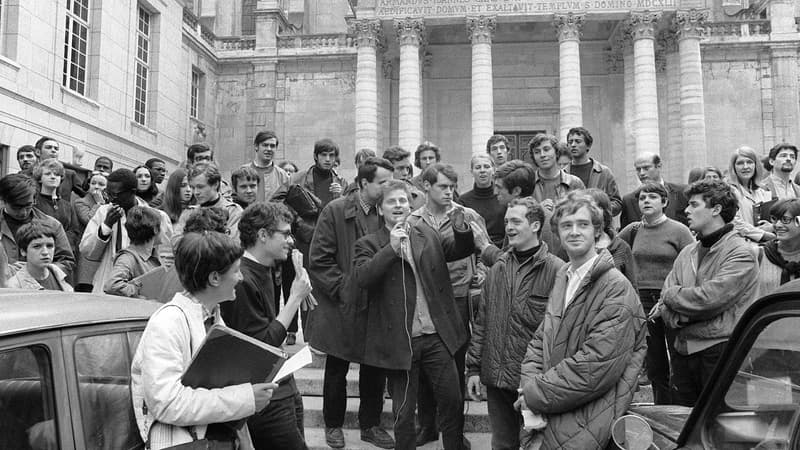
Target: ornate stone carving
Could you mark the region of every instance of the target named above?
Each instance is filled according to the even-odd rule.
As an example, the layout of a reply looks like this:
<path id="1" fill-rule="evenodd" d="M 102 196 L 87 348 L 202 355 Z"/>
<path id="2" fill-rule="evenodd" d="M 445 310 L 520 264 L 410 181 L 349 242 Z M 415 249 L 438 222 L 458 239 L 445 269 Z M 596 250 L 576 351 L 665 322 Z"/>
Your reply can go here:
<path id="1" fill-rule="evenodd" d="M 677 41 L 677 37 L 674 30 L 670 29 L 666 29 L 661 31 L 657 34 L 656 40 L 656 44 L 657 48 L 666 53 L 672 53 L 678 51 Z"/>
<path id="2" fill-rule="evenodd" d="M 408 18 L 401 20 L 396 20 L 394 23 L 395 28 L 399 45 L 414 45 L 421 46 L 425 44 L 425 24 L 423 19 L 419 18 Z"/>
<path id="3" fill-rule="evenodd" d="M 496 26 L 496 17 L 477 16 L 479 17 L 467 17 L 466 20 L 467 34 L 472 44 L 488 43 L 491 44 Z"/>
<path id="4" fill-rule="evenodd" d="M 666 53 L 663 48 L 658 48 L 657 46 L 655 53 L 655 58 L 654 58 L 656 70 L 658 72 L 662 72 L 662 73 L 666 71 L 667 63 Z"/>
<path id="5" fill-rule="evenodd" d="M 387 79 L 391 79 L 393 72 L 393 68 L 396 64 L 391 60 L 392 59 L 384 58 L 382 62 L 382 71 L 383 77 Z"/>
<path id="6" fill-rule="evenodd" d="M 566 40 L 579 40 L 581 36 L 581 32 L 585 19 L 585 14 L 581 13 L 574 13 L 570 12 L 566 14 L 555 14 L 553 24 L 557 31 L 559 42 Z"/>
<path id="7" fill-rule="evenodd" d="M 707 31 L 706 27 L 706 23 L 709 17 L 709 10 L 706 9 L 702 10 L 693 9 L 689 10 L 677 11 L 672 24 L 679 39 L 690 38 L 700 38 L 704 37 Z"/>
<path id="8" fill-rule="evenodd" d="M 423 78 L 427 78 L 430 76 L 433 64 L 433 59 L 434 61 L 433 55 L 427 48 L 423 48 L 421 52 L 421 57 L 422 61 L 421 68 L 421 73 Z"/>
<path id="9" fill-rule="evenodd" d="M 613 47 L 607 47 L 605 50 L 605 58 L 607 69 L 609 73 L 621 73 L 624 67 L 624 60 L 622 51 L 622 47 L 615 46 Z"/>
<path id="10" fill-rule="evenodd" d="M 661 12 L 642 11 L 644 12 L 632 12 L 628 22 L 633 40 L 644 39 L 654 39 L 655 33 L 655 27 L 661 16 Z"/>
<path id="11" fill-rule="evenodd" d="M 348 29 L 348 34 L 353 35 L 357 46 L 367 46 L 377 48 L 381 46 L 382 36 L 382 29 L 380 20 L 376 19 L 362 19 L 358 20 L 352 19 L 347 21 Z"/>

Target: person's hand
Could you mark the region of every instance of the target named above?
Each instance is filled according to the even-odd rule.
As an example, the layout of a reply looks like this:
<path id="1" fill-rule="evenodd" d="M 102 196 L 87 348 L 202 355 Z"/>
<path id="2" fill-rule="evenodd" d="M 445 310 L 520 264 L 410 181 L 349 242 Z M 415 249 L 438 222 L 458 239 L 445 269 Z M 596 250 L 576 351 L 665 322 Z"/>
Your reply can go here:
<path id="1" fill-rule="evenodd" d="M 764 220 L 760 220 L 758 223 L 757 227 L 767 232 L 775 233 L 774 232 L 774 228 L 773 224 L 768 221 Z"/>
<path id="2" fill-rule="evenodd" d="M 491 243 L 490 239 L 487 232 L 475 221 L 471 221 L 470 224 L 473 234 L 473 239 L 475 247 L 481 252 L 487 248 Z"/>
<path id="3" fill-rule="evenodd" d="M 343 191 L 343 187 L 337 182 L 332 182 L 329 188 L 330 193 L 331 193 L 335 196 L 340 196 Z"/>
<path id="4" fill-rule="evenodd" d="M 519 392 L 519 393 L 518 399 L 514 402 L 513 406 L 515 410 L 520 411 L 524 409 L 529 409 L 521 392 Z M 520 389 L 517 390 L 520 391 L 522 390 Z"/>
<path id="5" fill-rule="evenodd" d="M 304 311 L 311 311 L 315 309 L 318 304 L 318 302 L 313 295 L 314 294 L 309 294 L 303 301 L 301 304 L 301 309 Z"/>
<path id="6" fill-rule="evenodd" d="M 300 273 L 303 268 L 303 255 L 301 251 L 297 249 L 293 249 L 291 252 L 291 257 L 292 263 L 296 273 Z"/>
<path id="7" fill-rule="evenodd" d="M 656 320 L 657 318 L 661 317 L 662 310 L 664 305 L 660 302 L 657 302 L 651 309 L 648 315 L 648 320 L 652 322 Z"/>
<path id="8" fill-rule="evenodd" d="M 312 288 L 308 275 L 304 273 L 305 274 L 298 274 L 293 281 L 290 290 L 289 299 L 293 302 L 297 302 L 297 307 L 311 294 Z"/>
<path id="9" fill-rule="evenodd" d="M 396 253 L 396 254 L 402 258 L 406 257 L 404 256 L 401 244 L 403 240 L 408 240 L 408 234 L 406 230 L 406 226 L 404 222 L 398 222 L 393 228 L 390 233 L 390 244 L 392 248 Z"/>
<path id="10" fill-rule="evenodd" d="M 461 230 L 465 230 L 466 226 L 465 225 L 465 220 L 464 211 L 462 208 L 456 207 L 451 210 L 449 214 L 450 221 L 453 225 L 454 229 Z"/>
<path id="11" fill-rule="evenodd" d="M 258 412 L 263 410 L 269 403 L 273 394 L 274 389 L 275 389 L 279 386 L 274 383 L 259 383 L 257 384 L 253 384 L 252 386 L 255 402 L 255 411 Z"/>
<path id="12" fill-rule="evenodd" d="M 486 274 L 482 271 L 476 271 L 476 272 L 473 276 L 471 282 L 471 286 L 477 288 L 481 288 L 485 280 Z"/>
<path id="13" fill-rule="evenodd" d="M 553 200 L 548 198 L 543 200 L 540 204 L 544 210 L 545 214 L 548 216 L 552 215 L 554 211 L 555 204 Z"/>
<path id="14" fill-rule="evenodd" d="M 482 401 L 481 392 L 481 385 L 480 378 L 477 374 L 469 377 L 467 386 L 468 388 L 468 393 L 472 399 L 472 400 L 477 402 Z"/>
<path id="15" fill-rule="evenodd" d="M 123 208 L 116 204 L 112 204 L 108 212 L 104 221 L 104 224 L 111 228 L 119 221 L 124 214 Z"/>
<path id="16" fill-rule="evenodd" d="M 91 193 L 92 197 L 96 204 L 101 204 L 101 205 L 106 203 L 105 197 L 104 196 L 102 190 L 98 189 L 94 189 Z"/>

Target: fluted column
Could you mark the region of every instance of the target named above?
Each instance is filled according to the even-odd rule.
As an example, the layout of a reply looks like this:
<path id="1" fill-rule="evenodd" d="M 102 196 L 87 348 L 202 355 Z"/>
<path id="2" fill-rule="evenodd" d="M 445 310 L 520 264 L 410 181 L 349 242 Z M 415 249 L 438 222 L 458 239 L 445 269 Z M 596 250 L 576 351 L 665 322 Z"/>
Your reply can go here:
<path id="1" fill-rule="evenodd" d="M 633 12 L 629 21 L 631 27 L 630 31 L 633 41 L 634 95 L 634 123 L 637 152 L 649 151 L 658 152 L 660 147 L 656 74 L 654 41 L 655 25 L 660 17 L 660 13 L 646 12 Z"/>
<path id="2" fill-rule="evenodd" d="M 366 148 L 378 151 L 378 104 L 377 81 L 377 50 L 380 43 L 381 33 L 381 25 L 379 19 L 364 19 L 349 21 L 350 34 L 354 34 L 357 47 L 357 57 L 355 95 L 355 151 Z"/>
<path id="3" fill-rule="evenodd" d="M 559 69 L 560 129 L 559 138 L 566 140 L 566 134 L 570 128 L 582 125 L 582 99 L 581 86 L 580 51 L 579 47 L 581 31 L 585 18 L 584 14 L 555 14 L 554 25 L 557 30 L 559 42 Z"/>
<path id="4" fill-rule="evenodd" d="M 485 146 L 487 141 L 494 133 L 492 50 L 491 44 L 496 24 L 495 17 L 467 17 L 466 22 L 468 34 L 472 47 L 471 96 L 472 154 L 478 154 L 485 153 Z"/>
<path id="5" fill-rule="evenodd" d="M 685 162 L 688 167 L 700 167 L 705 165 L 707 148 L 705 123 L 703 77 L 701 59 L 700 41 L 705 31 L 704 24 L 709 14 L 707 10 L 694 10 L 678 11 L 673 22 L 676 29 L 678 41 L 680 84 L 680 119 L 682 134 L 682 146 L 687 152 L 687 158 Z"/>
<path id="6" fill-rule="evenodd" d="M 419 50 L 424 38 L 425 27 L 423 19 L 405 19 L 394 22 L 400 49 L 399 84 L 398 142 L 401 147 L 412 152 L 422 141 L 422 126 L 421 81 Z"/>
<path id="7" fill-rule="evenodd" d="M 629 33 L 624 33 L 620 40 L 620 44 L 622 48 L 623 62 L 624 117 L 625 139 L 625 161 L 632 161 L 636 153 L 636 129 L 634 125 L 635 114 L 634 75 L 634 70 L 632 40 Z"/>

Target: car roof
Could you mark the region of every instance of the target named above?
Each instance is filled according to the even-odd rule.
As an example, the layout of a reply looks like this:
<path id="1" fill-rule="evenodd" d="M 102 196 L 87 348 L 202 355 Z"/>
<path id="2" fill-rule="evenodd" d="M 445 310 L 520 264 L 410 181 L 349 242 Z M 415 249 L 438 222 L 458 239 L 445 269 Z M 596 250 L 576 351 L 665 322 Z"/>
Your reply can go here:
<path id="1" fill-rule="evenodd" d="M 34 331 L 82 325 L 113 322 L 146 320 L 162 305 L 156 302 L 101 294 L 79 293 L 37 290 L 0 289 L 0 336 L 24 333 Z"/>

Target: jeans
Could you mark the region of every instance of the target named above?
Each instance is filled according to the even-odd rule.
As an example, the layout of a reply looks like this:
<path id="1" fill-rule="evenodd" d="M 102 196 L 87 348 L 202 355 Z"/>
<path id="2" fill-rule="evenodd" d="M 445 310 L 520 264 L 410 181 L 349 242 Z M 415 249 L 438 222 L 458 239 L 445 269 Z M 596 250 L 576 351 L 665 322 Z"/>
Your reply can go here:
<path id="1" fill-rule="evenodd" d="M 648 334 L 646 339 L 647 349 L 645 364 L 647 375 L 652 384 L 654 401 L 655 404 L 672 404 L 672 394 L 670 384 L 670 365 L 669 344 L 674 338 L 674 333 L 666 327 L 662 319 L 658 318 L 654 321 L 647 321 Z M 646 315 L 658 301 L 660 297 L 660 290 L 642 289 L 638 292 Z"/>
<path id="2" fill-rule="evenodd" d="M 416 448 L 416 434 L 414 424 L 414 412 L 416 408 L 420 372 L 424 372 L 431 385 L 438 408 L 438 414 L 444 447 L 445 450 L 461 450 L 463 442 L 463 388 L 459 388 L 457 369 L 453 358 L 437 333 L 412 338 L 412 361 L 410 371 L 394 370 L 389 371 L 389 380 L 392 391 L 393 409 L 395 420 L 394 431 L 397 450 L 412 450 Z"/>
<path id="3" fill-rule="evenodd" d="M 328 355 L 326 359 L 323 384 L 323 416 L 326 428 L 339 428 L 343 426 L 346 409 L 347 391 L 347 385 L 346 376 L 349 370 L 350 362 L 333 356 Z M 360 401 L 358 417 L 361 430 L 380 425 L 380 417 L 383 407 L 383 399 L 386 382 L 386 374 L 384 369 L 362 364 L 359 370 L 359 387 Z"/>
<path id="4" fill-rule="evenodd" d="M 727 343 L 723 342 L 691 355 L 683 355 L 672 351 L 673 357 L 672 361 L 673 367 L 671 382 L 673 393 L 673 403 L 679 405 L 693 407 L 697 399 L 708 381 Z"/>
<path id="5" fill-rule="evenodd" d="M 308 449 L 304 438 L 303 409 L 302 396 L 297 392 L 294 396 L 278 400 L 271 401 L 266 408 L 248 419 L 248 425 L 255 448 L 261 450 L 269 449 L 284 450 L 303 450 Z"/>
<path id="6" fill-rule="evenodd" d="M 491 440 L 492 450 L 516 450 L 520 448 L 519 436 L 522 425 L 522 418 L 521 413 L 514 408 L 513 404 L 517 400 L 519 395 L 516 391 L 487 386 L 487 401 L 488 411 L 492 432 L 492 436 Z"/>
<path id="7" fill-rule="evenodd" d="M 432 430 L 438 433 L 438 427 L 436 421 L 436 413 L 437 407 L 435 398 L 430 384 L 426 378 L 424 373 L 421 373 L 418 397 L 418 420 L 420 429 Z M 466 332 L 467 336 L 467 342 L 454 354 L 454 358 L 459 377 L 459 384 L 463 392 L 466 386 L 465 363 L 465 357 L 468 349 L 470 337 L 470 307 L 469 303 L 470 297 L 458 297 L 454 300 L 461 319 L 462 325 Z"/>

